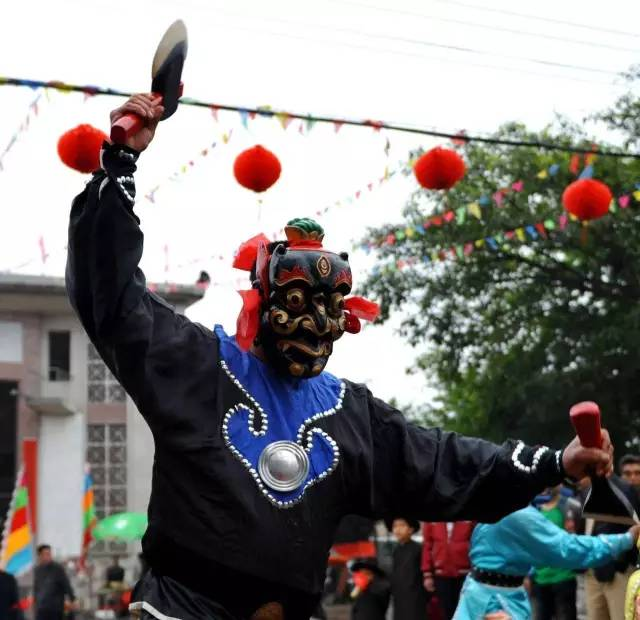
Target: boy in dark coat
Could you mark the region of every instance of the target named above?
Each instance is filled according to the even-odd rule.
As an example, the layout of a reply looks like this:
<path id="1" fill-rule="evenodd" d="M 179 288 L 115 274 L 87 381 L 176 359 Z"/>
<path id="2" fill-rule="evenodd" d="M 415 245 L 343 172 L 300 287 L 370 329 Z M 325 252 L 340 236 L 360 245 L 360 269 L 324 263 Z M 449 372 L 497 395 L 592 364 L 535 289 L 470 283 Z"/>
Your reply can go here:
<path id="1" fill-rule="evenodd" d="M 421 545 L 411 539 L 412 535 L 419 530 L 419 522 L 409 519 L 397 518 L 393 521 L 392 530 L 398 544 L 393 553 L 393 570 L 391 578 L 391 591 L 393 599 L 394 620 L 425 620 L 427 611 L 428 595 L 424 588 L 421 570 Z"/>

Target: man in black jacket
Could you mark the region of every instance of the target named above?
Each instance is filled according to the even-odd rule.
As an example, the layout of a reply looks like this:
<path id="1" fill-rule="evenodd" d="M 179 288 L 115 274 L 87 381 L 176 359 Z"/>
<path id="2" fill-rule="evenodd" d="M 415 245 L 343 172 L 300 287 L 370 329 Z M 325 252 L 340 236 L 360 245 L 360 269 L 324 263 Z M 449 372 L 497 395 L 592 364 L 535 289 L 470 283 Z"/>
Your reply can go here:
<path id="1" fill-rule="evenodd" d="M 154 434 L 155 454 L 148 526 L 142 547 L 151 569 L 134 590 L 132 609 L 159 618 L 212 619 L 308 618 L 320 599 L 329 549 L 339 521 L 348 513 L 376 519 L 400 514 L 429 521 L 465 519 L 492 521 L 526 504 L 545 487 L 559 483 L 566 475 L 580 477 L 590 464 L 602 474 L 610 473 L 612 448 L 605 430 L 603 450 L 583 448 L 576 437 L 562 452 L 511 441 L 501 445 L 408 424 L 399 411 L 374 397 L 365 386 L 339 379 L 324 370 L 335 341 L 346 332 L 357 333 L 360 318 L 371 318 L 371 303 L 349 296 L 352 283 L 347 253 L 332 253 L 323 247 L 323 229 L 310 219 L 289 222 L 287 239 L 274 244 L 260 241 L 238 255 L 236 265 L 251 271 L 251 289 L 243 292 L 244 305 L 235 338 L 218 326 L 212 331 L 177 314 L 165 301 L 147 289 L 140 265 L 144 240 L 134 210 L 136 161 L 151 141 L 163 109 L 151 95 L 137 95 L 112 113 L 112 122 L 131 112 L 145 119 L 145 127 L 123 145 L 104 145 L 100 169 L 74 202 L 71 211 L 66 279 L 69 298 L 96 349 L 136 404 Z"/>
<path id="2" fill-rule="evenodd" d="M 621 556 L 614 561 L 598 568 L 590 569 L 585 575 L 585 595 L 587 611 L 587 620 L 616 620 L 624 617 L 625 590 L 628 578 L 633 571 L 637 560 L 637 551 L 635 547 Z M 590 535 L 611 534 L 617 534 L 626 532 L 629 526 L 601 522 L 588 519 L 580 524 L 580 532 Z M 637 514 L 640 508 L 636 492 L 628 483 L 614 475 L 610 479 L 626 496 Z M 584 503 L 589 486 L 589 480 L 587 479 L 581 483 L 582 489 L 578 498 Z"/>
<path id="3" fill-rule="evenodd" d="M 15 577 L 11 574 L 0 569 L 0 619 L 15 620 L 23 620 L 23 613 L 19 606 L 19 602 L 18 585 Z"/>
<path id="4" fill-rule="evenodd" d="M 66 600 L 75 601 L 74 593 L 64 568 L 53 560 L 50 545 L 38 545 L 37 552 L 38 563 L 34 571 L 34 596 L 35 620 L 63 620 Z"/>

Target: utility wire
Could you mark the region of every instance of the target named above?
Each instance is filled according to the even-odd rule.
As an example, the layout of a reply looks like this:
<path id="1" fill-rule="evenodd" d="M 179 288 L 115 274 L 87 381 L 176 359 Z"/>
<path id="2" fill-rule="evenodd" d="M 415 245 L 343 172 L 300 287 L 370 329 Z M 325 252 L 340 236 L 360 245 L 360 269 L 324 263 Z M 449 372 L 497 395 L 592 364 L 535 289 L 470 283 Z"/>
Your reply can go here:
<path id="1" fill-rule="evenodd" d="M 469 135 L 416 127 L 381 121 L 367 120 L 359 120 L 351 118 L 306 114 L 284 110 L 259 107 L 250 108 L 221 104 L 183 97 L 179 104 L 211 109 L 245 113 L 257 116 L 283 118 L 326 123 L 330 123 L 336 126 L 346 125 L 372 128 L 376 130 L 384 129 L 460 141 L 519 147 L 529 147 L 561 152 L 581 154 L 594 154 L 602 157 L 631 158 L 640 159 L 640 153 L 633 153 L 618 151 L 604 151 L 592 148 L 573 147 L 551 142 L 517 140 L 476 135 Z M 0 85 L 15 86 L 34 88 L 50 88 L 67 92 L 81 92 L 87 95 L 99 95 L 129 97 L 134 93 L 96 86 L 85 86 L 55 82 L 47 82 L 14 78 L 0 77 Z"/>
<path id="2" fill-rule="evenodd" d="M 388 13 L 420 18 L 425 20 L 456 24 L 481 29 L 520 35 L 586 46 L 592 48 L 599 48 L 636 53 L 640 53 L 640 48 L 631 48 L 586 40 L 567 37 L 539 32 L 533 32 L 519 29 L 452 18 L 425 14 L 404 9 L 398 9 L 349 0 L 328 0 L 337 4 L 361 7 Z"/>
<path id="3" fill-rule="evenodd" d="M 458 0 L 432 0 L 435 2 L 448 5 L 454 5 L 470 9 L 513 16 L 528 19 L 552 23 L 599 32 L 603 32 L 636 38 L 640 35 L 636 32 L 618 30 L 577 23 L 566 20 L 562 20 L 508 10 L 504 9 L 500 9 L 463 2 Z"/>
<path id="4" fill-rule="evenodd" d="M 358 29 L 336 26 L 330 28 L 330 32 L 339 32 L 350 35 L 388 40 L 397 43 L 402 43 L 417 46 L 437 48 L 474 55 L 495 57 L 540 65 L 613 76 L 620 76 L 617 72 L 611 70 L 533 58 L 512 55 L 469 47 L 384 34 L 365 33 Z M 332 39 L 322 39 L 286 32 L 267 30 L 258 26 L 253 28 L 244 24 L 233 24 L 229 26 L 236 29 L 307 41 L 312 40 L 323 43 L 330 43 L 358 49 L 363 49 L 380 53 L 388 53 L 429 58 L 423 55 L 396 49 L 386 49 Z M 313 24 L 270 16 L 268 17 L 259 17 L 260 21 L 277 23 L 285 25 L 321 29 L 328 29 L 320 24 Z M 204 10 L 218 13 L 235 18 L 246 18 L 240 14 L 218 9 L 207 9 L 200 7 Z M 525 70 L 510 67 L 491 65 L 476 64 L 476 66 L 520 72 Z M 458 61 L 448 58 L 439 58 L 439 62 L 451 62 L 459 64 L 472 64 L 466 61 Z M 572 79 L 576 81 L 580 79 L 563 77 L 562 79 Z"/>

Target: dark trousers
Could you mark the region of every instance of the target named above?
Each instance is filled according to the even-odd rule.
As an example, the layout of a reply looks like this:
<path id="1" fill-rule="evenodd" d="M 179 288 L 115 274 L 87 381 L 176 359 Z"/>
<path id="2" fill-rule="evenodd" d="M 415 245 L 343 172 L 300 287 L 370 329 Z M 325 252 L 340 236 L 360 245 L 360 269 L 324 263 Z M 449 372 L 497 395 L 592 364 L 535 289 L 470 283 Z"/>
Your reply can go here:
<path id="1" fill-rule="evenodd" d="M 435 576 L 434 583 L 437 596 L 444 616 L 444 620 L 451 620 L 458 604 L 461 590 L 465 577 L 439 577 Z"/>
<path id="2" fill-rule="evenodd" d="M 48 610 L 38 610 L 35 616 L 35 620 L 64 620 L 64 612 L 62 611 Z"/>
<path id="3" fill-rule="evenodd" d="M 533 583 L 532 594 L 532 599 L 533 615 L 535 620 L 576 620 L 577 616 L 576 605 L 576 579 L 570 579 L 556 584 L 542 585 Z"/>

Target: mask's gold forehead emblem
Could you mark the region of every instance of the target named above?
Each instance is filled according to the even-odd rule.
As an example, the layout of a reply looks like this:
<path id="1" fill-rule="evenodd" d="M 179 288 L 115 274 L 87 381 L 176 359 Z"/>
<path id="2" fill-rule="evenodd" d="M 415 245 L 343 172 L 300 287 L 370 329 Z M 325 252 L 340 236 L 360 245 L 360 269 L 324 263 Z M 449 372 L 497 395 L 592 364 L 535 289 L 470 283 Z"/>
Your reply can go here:
<path id="1" fill-rule="evenodd" d="M 330 261 L 323 255 L 317 260 L 316 267 L 320 276 L 324 278 L 328 276 L 331 272 L 332 267 Z"/>

